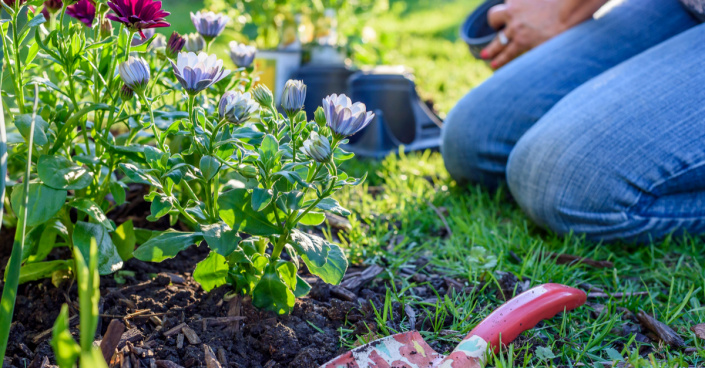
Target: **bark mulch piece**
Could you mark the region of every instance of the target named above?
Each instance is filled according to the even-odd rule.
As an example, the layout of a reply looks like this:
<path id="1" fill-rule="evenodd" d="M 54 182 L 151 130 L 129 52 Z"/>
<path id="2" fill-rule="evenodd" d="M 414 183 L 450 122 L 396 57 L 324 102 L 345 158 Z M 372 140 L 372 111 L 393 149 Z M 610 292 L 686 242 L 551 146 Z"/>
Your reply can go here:
<path id="1" fill-rule="evenodd" d="M 672 329 L 664 323 L 659 321 L 650 315 L 641 310 L 636 315 L 639 322 L 646 328 L 658 336 L 658 338 L 673 347 L 680 348 L 684 346 L 685 344 L 684 340 Z"/>

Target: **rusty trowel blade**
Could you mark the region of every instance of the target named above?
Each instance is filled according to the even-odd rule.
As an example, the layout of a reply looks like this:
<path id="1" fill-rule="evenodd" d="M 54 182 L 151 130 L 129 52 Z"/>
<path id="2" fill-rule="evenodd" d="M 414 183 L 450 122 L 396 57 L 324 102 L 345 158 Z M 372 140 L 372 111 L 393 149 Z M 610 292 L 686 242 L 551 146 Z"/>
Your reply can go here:
<path id="1" fill-rule="evenodd" d="M 321 366 L 321 368 L 402 368 L 424 368 L 435 367 L 445 357 L 436 352 L 426 343 L 418 332 L 410 331 L 380 339 L 359 347 L 336 358 Z"/>

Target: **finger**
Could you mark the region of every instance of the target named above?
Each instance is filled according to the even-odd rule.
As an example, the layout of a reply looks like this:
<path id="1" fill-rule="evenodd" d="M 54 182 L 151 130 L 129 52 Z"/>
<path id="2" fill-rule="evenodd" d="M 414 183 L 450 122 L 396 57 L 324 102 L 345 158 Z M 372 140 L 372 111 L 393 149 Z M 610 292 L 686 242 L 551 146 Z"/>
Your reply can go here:
<path id="1" fill-rule="evenodd" d="M 524 49 L 515 42 L 510 42 L 502 52 L 493 59 L 490 65 L 493 69 L 498 69 L 505 65 L 520 55 L 526 50 Z"/>
<path id="2" fill-rule="evenodd" d="M 501 44 L 498 38 L 496 38 L 484 49 L 483 49 L 480 55 L 483 59 L 488 60 L 494 59 L 496 57 L 507 47 Z"/>
<path id="3" fill-rule="evenodd" d="M 493 28 L 498 30 L 502 28 L 507 24 L 508 18 L 507 6 L 504 4 L 499 4 L 489 9 L 488 14 L 488 19 L 489 25 Z"/>

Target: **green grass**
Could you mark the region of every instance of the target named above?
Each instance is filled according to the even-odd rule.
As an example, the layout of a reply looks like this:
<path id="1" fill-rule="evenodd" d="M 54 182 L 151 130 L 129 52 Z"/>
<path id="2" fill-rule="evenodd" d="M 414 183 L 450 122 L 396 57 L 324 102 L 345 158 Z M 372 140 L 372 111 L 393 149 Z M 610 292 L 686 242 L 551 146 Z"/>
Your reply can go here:
<path id="1" fill-rule="evenodd" d="M 649 344 L 654 361 L 683 366 L 705 364 L 705 351 L 689 327 L 705 321 L 705 282 L 703 242 L 694 238 L 670 239 L 645 246 L 618 244 L 601 245 L 587 242 L 576 236 L 560 237 L 537 228 L 502 192 L 492 195 L 478 187 L 460 187 L 448 177 L 439 154 L 426 154 L 390 156 L 382 162 L 356 162 L 348 169 L 358 173 L 369 171 L 370 177 L 365 186 L 351 190 L 339 199 L 356 214 L 352 231 L 340 235 L 340 241 L 349 248 L 353 262 L 369 264 L 376 263 L 387 266 L 386 278 L 392 277 L 400 286 L 387 299 L 411 306 L 420 318 L 427 313 L 431 328 L 421 332 L 428 341 L 445 341 L 451 347 L 504 300 L 499 295 L 498 272 L 511 272 L 522 282 L 527 280 L 532 287 L 543 283 L 554 282 L 575 286 L 585 282 L 604 289 L 607 293 L 649 291 L 650 295 L 633 297 L 589 299 L 589 303 L 602 304 L 608 312 L 596 318 L 591 314 L 595 306 L 586 306 L 552 319 L 524 334 L 523 344 L 512 347 L 512 355 L 489 360 L 491 365 L 506 367 L 508 361 L 523 366 L 544 366 L 548 363 L 540 358 L 553 355 L 552 364 L 563 365 L 581 363 L 591 366 L 621 356 L 635 364 L 646 364 L 638 354 L 639 343 L 633 341 L 634 335 L 620 333 L 623 324 L 638 325 L 623 314 L 625 310 L 635 313 L 642 309 L 668 324 L 684 338 L 687 346 L 698 350 L 687 355 L 657 343 Z M 427 257 L 435 269 L 470 286 L 479 287 L 474 293 L 442 297 L 430 304 L 415 295 L 413 287 L 422 286 L 409 276 L 400 277 L 402 268 L 411 267 L 410 262 L 420 256 Z M 613 262 L 615 268 L 597 269 L 580 264 L 558 265 L 553 260 L 541 258 L 543 252 L 563 253 Z M 374 338 L 410 329 L 408 323 L 390 320 L 381 313 L 377 325 L 384 326 Z M 433 207 L 447 209 L 446 219 L 452 232 L 451 236 L 442 236 L 445 226 Z M 343 332 L 349 346 L 367 341 Z M 367 193 L 370 186 L 381 186 L 382 194 L 375 197 Z M 387 248 L 394 237 L 397 243 L 392 249 Z M 443 330 L 458 331 L 450 337 Z M 522 260 L 516 261 L 511 251 Z"/>

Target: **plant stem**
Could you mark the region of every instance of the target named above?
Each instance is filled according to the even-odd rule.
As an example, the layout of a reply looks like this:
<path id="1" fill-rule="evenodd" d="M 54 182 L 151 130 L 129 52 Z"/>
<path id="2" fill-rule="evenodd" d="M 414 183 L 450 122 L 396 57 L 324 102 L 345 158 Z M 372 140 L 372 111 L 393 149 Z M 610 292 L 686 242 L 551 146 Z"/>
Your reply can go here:
<path id="1" fill-rule="evenodd" d="M 22 197 L 23 201 L 18 214 L 18 222 L 14 238 L 13 246 L 7 268 L 6 282 L 3 289 L 2 298 L 0 301 L 0 363 L 4 358 L 9 337 L 11 323 L 13 315 L 19 282 L 21 264 L 27 232 L 27 209 L 29 198 L 30 175 L 32 163 L 32 156 L 34 136 L 34 130 L 36 123 L 38 100 L 37 96 L 39 87 L 35 83 L 35 101 L 34 110 L 30 127 L 27 155 L 27 164 L 24 177 Z"/>
<path id="2" fill-rule="evenodd" d="M 12 22 L 13 50 L 13 54 L 15 61 L 15 70 L 16 68 L 15 76 L 16 86 L 15 90 L 17 102 L 20 114 L 24 114 L 25 110 L 24 102 L 23 85 L 22 72 L 20 60 L 20 49 L 18 33 L 17 26 L 17 18 L 19 14 L 19 1 L 15 1 L 15 5 L 16 9 L 15 13 L 12 17 Z"/>
<path id="3" fill-rule="evenodd" d="M 287 114 L 289 118 L 290 124 L 290 135 L 292 150 L 292 162 L 296 163 L 296 138 L 294 132 L 294 116 L 289 115 L 291 114 Z"/>
<path id="4" fill-rule="evenodd" d="M 152 82 L 152 83 L 149 89 L 149 94 L 152 95 L 153 90 L 155 87 L 159 78 L 161 75 L 164 69 L 164 68 L 167 64 L 168 63 L 163 63 L 160 67 Z"/>
<path id="5" fill-rule="evenodd" d="M 288 240 L 290 233 L 289 227 L 285 228 L 285 232 L 281 235 L 278 241 L 274 247 L 270 261 L 270 263 L 274 262 L 274 261 L 278 260 Z"/>
<path id="6" fill-rule="evenodd" d="M 225 118 L 221 120 L 214 129 L 211 135 L 211 139 L 210 143 L 211 147 L 211 153 L 213 153 L 213 144 L 215 141 L 216 140 L 218 131 L 226 124 L 228 123 L 226 119 Z"/>
<path id="7" fill-rule="evenodd" d="M 195 100 L 196 96 L 193 96 L 189 95 L 188 108 L 189 119 L 192 125 L 192 132 L 195 132 L 196 120 L 194 117 L 194 108 Z"/>
<path id="8" fill-rule="evenodd" d="M 153 109 L 151 103 L 147 99 L 143 90 L 140 94 L 141 98 L 147 107 L 150 117 L 150 121 L 155 138 L 156 141 L 162 151 L 163 152 L 167 152 L 166 148 L 165 148 L 161 133 L 159 131 L 154 118 Z"/>
<path id="9" fill-rule="evenodd" d="M 2 99 L 0 96 L 0 231 L 2 227 L 4 210 L 4 202 L 6 191 L 7 163 L 8 156 L 7 153 L 7 140 L 4 113 L 4 108 Z M 4 71 L 4 63 L 0 62 L 0 81 L 3 81 Z"/>

